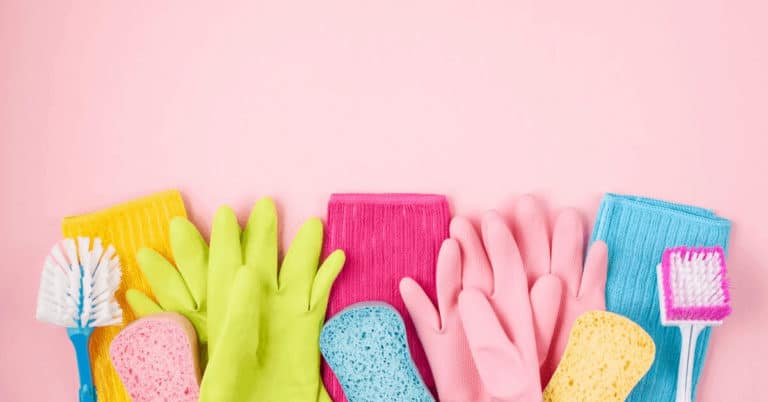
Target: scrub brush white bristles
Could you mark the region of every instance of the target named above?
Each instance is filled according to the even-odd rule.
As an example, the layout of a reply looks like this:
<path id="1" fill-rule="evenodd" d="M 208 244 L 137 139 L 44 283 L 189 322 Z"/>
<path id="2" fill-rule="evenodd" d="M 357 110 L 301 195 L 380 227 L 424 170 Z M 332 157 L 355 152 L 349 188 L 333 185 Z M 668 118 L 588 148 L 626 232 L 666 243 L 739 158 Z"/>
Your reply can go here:
<path id="1" fill-rule="evenodd" d="M 96 394 L 93 386 L 88 351 L 88 340 L 95 327 L 114 325 L 122 323 L 122 311 L 114 296 L 120 283 L 121 275 L 120 263 L 112 245 L 104 250 L 100 239 L 94 239 L 91 248 L 91 238 L 79 237 L 76 241 L 72 239 L 64 239 L 60 245 L 55 245 L 44 263 L 38 299 L 36 316 L 38 320 L 65 327 L 76 351 L 81 382 L 80 402 L 95 402 Z"/>
<path id="2" fill-rule="evenodd" d="M 657 268 L 657 274 L 662 324 L 666 326 L 679 326 L 682 335 L 676 402 L 690 402 L 692 397 L 692 375 L 697 337 L 706 326 L 722 325 L 722 320 L 731 313 L 729 285 L 726 275 L 726 268 L 723 250 L 719 247 L 700 248 L 679 247 L 665 250 L 661 263 Z"/>

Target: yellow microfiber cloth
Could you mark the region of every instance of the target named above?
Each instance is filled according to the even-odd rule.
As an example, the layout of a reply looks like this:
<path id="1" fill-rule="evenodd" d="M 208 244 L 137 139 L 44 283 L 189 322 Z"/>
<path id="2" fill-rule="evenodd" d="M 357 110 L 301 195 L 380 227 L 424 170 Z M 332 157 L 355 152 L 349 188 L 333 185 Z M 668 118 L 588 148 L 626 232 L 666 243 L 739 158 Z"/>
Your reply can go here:
<path id="1" fill-rule="evenodd" d="M 634 387 L 650 368 L 655 356 L 655 345 L 650 335 L 634 322 L 620 315 L 602 311 L 590 311 L 579 316 L 572 328 L 563 357 L 544 392 L 544 402 L 574 402 L 578 401 L 603 402 L 624 401 Z"/>
<path id="2" fill-rule="evenodd" d="M 109 349 L 111 341 L 120 331 L 122 327 L 135 319 L 133 312 L 129 307 L 125 298 L 125 291 L 130 288 L 141 290 L 147 294 L 151 294 L 151 289 L 136 261 L 136 252 L 141 247 L 149 247 L 170 258 L 169 225 L 171 219 L 178 216 L 186 217 L 186 211 L 180 193 L 176 191 L 165 191 L 92 213 L 64 218 L 62 225 L 63 237 L 70 238 L 81 236 L 101 238 L 104 244 L 114 246 L 120 259 L 122 271 L 122 280 L 115 296 L 123 311 L 123 325 L 97 328 L 92 334 L 89 346 L 92 365 L 93 378 L 99 401 L 118 402 L 131 402 L 110 360 Z"/>

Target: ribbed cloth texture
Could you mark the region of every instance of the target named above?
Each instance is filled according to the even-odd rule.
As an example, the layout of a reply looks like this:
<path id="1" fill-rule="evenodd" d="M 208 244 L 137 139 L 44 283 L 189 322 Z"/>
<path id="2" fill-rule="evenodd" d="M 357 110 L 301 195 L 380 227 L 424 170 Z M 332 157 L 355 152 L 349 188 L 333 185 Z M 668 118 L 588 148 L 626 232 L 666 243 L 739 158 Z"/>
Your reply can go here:
<path id="1" fill-rule="evenodd" d="M 331 291 L 327 315 L 330 317 L 351 304 L 364 301 L 384 301 L 394 306 L 404 318 L 411 355 L 426 385 L 434 392 L 434 381 L 424 352 L 416 334 L 415 329 L 399 294 L 399 281 L 406 276 L 414 278 L 435 302 L 435 272 L 437 255 L 442 241 L 449 236 L 450 213 L 446 198 L 440 195 L 398 194 L 334 194 L 329 201 L 325 250 L 326 255 L 337 248 L 346 252 L 346 263 Z M 323 363 L 323 377 L 327 390 L 334 401 L 343 402 L 347 400 L 340 385 L 328 366 Z"/>
<path id="2" fill-rule="evenodd" d="M 62 225 L 62 232 L 65 237 L 87 236 L 101 238 L 105 245 L 113 245 L 120 259 L 122 274 L 121 284 L 115 296 L 123 311 L 124 325 L 96 328 L 91 337 L 89 345 L 94 384 L 99 402 L 127 402 L 131 401 L 110 361 L 109 350 L 111 341 L 127 323 L 136 319 L 125 299 L 125 291 L 130 288 L 137 289 L 151 296 L 151 289 L 134 258 L 139 247 L 148 247 L 156 250 L 167 257 L 171 257 L 169 238 L 169 223 L 172 217 L 187 215 L 180 193 L 173 191 L 167 191 L 132 201 L 94 213 L 64 218 Z"/>
<path id="3" fill-rule="evenodd" d="M 628 402 L 666 402 L 675 400 L 681 337 L 678 327 L 665 327 L 661 325 L 656 269 L 666 248 L 683 245 L 690 246 L 710 246 L 719 245 L 727 250 L 728 241 L 731 225 L 729 221 L 719 217 L 712 211 L 695 207 L 640 197 L 611 194 L 606 194 L 602 200 L 593 231 L 592 240 L 604 240 L 608 245 L 609 261 L 606 291 L 606 310 L 621 314 L 635 321 L 651 335 L 656 345 L 656 355 L 654 364 L 628 397 Z M 693 376 L 693 396 L 701 373 L 710 336 L 710 328 L 700 334 L 698 341 Z"/>

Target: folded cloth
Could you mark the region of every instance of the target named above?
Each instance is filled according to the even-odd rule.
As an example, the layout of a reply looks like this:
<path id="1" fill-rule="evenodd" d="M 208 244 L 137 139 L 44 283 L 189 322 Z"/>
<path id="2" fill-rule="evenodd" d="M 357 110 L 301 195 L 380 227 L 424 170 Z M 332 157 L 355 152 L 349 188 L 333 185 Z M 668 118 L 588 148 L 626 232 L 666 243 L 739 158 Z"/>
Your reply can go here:
<path id="1" fill-rule="evenodd" d="M 154 249 L 166 257 L 170 257 L 169 224 L 172 218 L 178 216 L 185 217 L 186 213 L 181 196 L 177 191 L 166 191 L 128 202 L 93 213 L 63 218 L 62 231 L 64 237 L 72 238 L 77 236 L 98 237 L 102 239 L 103 244 L 114 246 L 120 259 L 122 272 L 121 283 L 115 296 L 123 311 L 124 326 L 135 319 L 133 312 L 128 306 L 125 297 L 126 290 L 130 288 L 138 289 L 151 296 L 151 289 L 136 261 L 136 252 L 142 246 Z M 111 341 L 120 331 L 123 326 L 96 327 L 91 337 L 89 347 L 94 383 L 99 401 L 120 402 L 130 402 L 131 400 L 124 387 L 110 360 L 109 349 Z"/>
<path id="2" fill-rule="evenodd" d="M 333 194 L 328 205 L 327 230 L 324 248 L 326 255 L 336 249 L 342 249 L 346 254 L 346 265 L 333 286 L 327 311 L 328 318 L 354 303 L 375 300 L 392 304 L 404 318 L 409 345 L 413 360 L 428 388 L 434 393 L 434 382 L 425 354 L 416 334 L 415 329 L 399 294 L 399 281 L 406 276 L 414 278 L 435 303 L 435 272 L 437 255 L 442 242 L 449 234 L 450 213 L 446 198 L 441 195 L 401 194 Z M 337 402 L 346 401 L 342 388 L 330 368 L 323 363 L 323 380 L 332 399 Z"/>
<path id="3" fill-rule="evenodd" d="M 656 357 L 653 365 L 626 400 L 632 402 L 656 401 L 663 402 L 675 400 L 681 336 L 677 327 L 666 327 L 661 325 L 656 273 L 656 268 L 666 248 L 683 245 L 692 246 L 711 246 L 720 245 L 726 250 L 731 226 L 728 220 L 717 216 L 714 211 L 642 197 L 612 194 L 606 194 L 601 202 L 592 235 L 592 241 L 601 240 L 607 243 L 609 256 L 606 290 L 606 309 L 626 316 L 637 323 L 650 334 L 656 345 Z M 699 337 L 696 352 L 693 377 L 693 393 L 700 376 L 710 336 L 709 327 Z"/>

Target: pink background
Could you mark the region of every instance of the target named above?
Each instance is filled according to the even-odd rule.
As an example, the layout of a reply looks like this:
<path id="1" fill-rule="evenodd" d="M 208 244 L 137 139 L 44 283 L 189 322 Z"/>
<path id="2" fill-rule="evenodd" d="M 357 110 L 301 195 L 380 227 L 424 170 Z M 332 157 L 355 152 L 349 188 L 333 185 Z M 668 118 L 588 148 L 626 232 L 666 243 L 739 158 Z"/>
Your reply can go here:
<path id="1" fill-rule="evenodd" d="M 230 204 L 244 216 L 257 196 L 272 195 L 279 201 L 286 235 L 291 235 L 303 217 L 323 214 L 330 192 L 367 191 L 437 192 L 449 195 L 454 212 L 471 215 L 488 208 L 505 208 L 519 193 L 535 192 L 554 208 L 576 205 L 591 221 L 603 191 L 628 192 L 710 207 L 734 222 L 730 259 L 735 311 L 724 327 L 715 329 L 700 391 L 700 401 L 764 401 L 768 322 L 768 230 L 767 185 L 768 85 L 768 10 L 764 1 L 514 1 L 313 1 L 235 2 L 208 7 L 185 1 L 125 2 L 57 2 L 0 0 L 0 220 L 3 226 L 0 271 L 0 401 L 76 401 L 75 359 L 63 330 L 33 321 L 41 263 L 51 244 L 58 239 L 62 216 L 90 211 L 169 187 L 182 190 L 193 220 L 206 228 L 217 205 Z"/>

